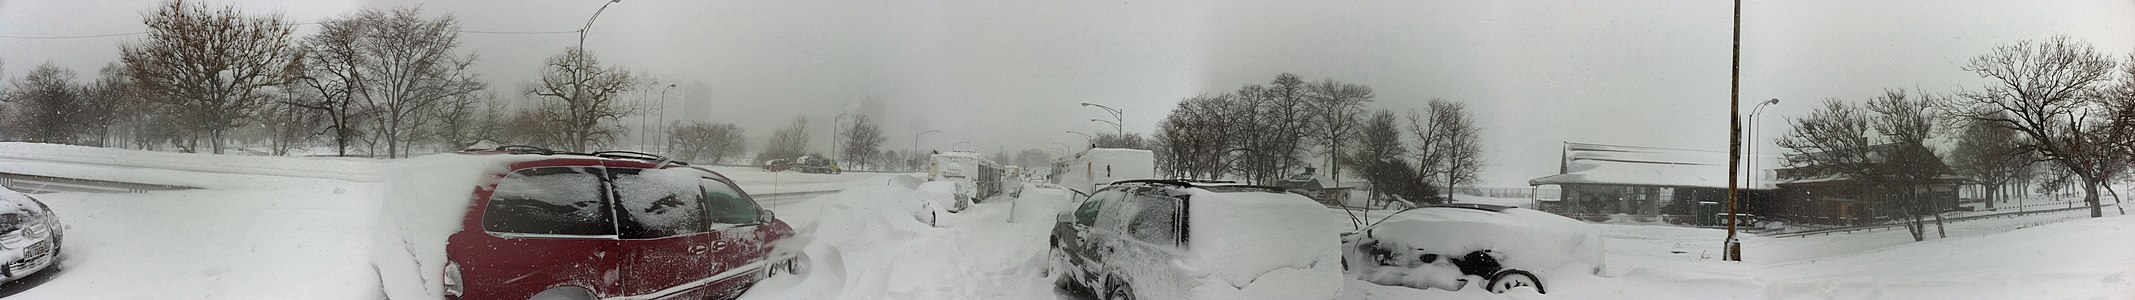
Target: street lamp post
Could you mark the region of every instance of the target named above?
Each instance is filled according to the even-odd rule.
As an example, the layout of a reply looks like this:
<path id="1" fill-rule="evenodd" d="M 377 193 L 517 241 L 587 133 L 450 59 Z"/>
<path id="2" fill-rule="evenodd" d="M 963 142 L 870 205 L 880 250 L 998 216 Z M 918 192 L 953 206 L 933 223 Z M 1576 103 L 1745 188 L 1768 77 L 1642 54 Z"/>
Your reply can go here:
<path id="1" fill-rule="evenodd" d="M 1076 134 L 1081 136 L 1085 138 L 1086 142 L 1085 144 L 1089 146 L 1094 148 L 1094 138 L 1091 134 L 1084 133 L 1077 131 L 1066 131 L 1066 133 Z"/>
<path id="2" fill-rule="evenodd" d="M 911 153 L 916 154 L 919 147 L 918 145 L 919 139 L 922 136 L 929 133 L 938 133 L 943 132 L 940 130 L 930 130 L 918 133 L 914 135 L 913 149 Z"/>
<path id="3" fill-rule="evenodd" d="M 840 139 L 839 133 L 842 133 L 842 119 L 850 113 L 846 112 L 847 113 L 842 113 L 834 117 L 833 134 L 831 137 L 832 141 L 830 144 L 831 148 L 830 151 L 831 161 L 837 161 Z"/>
<path id="4" fill-rule="evenodd" d="M 1099 119 L 1090 119 L 1090 121 L 1097 122 L 1105 123 L 1114 127 L 1115 127 L 1116 134 L 1119 134 L 1123 136 L 1123 128 L 1122 124 L 1112 121 L 1103 120 Z"/>
<path id="5" fill-rule="evenodd" d="M 1762 102 L 1755 107 L 1750 115 L 1750 122 L 1751 126 L 1748 130 L 1749 142 L 1749 169 L 1753 174 L 1748 177 L 1748 184 L 1754 189 L 1760 186 L 1758 184 L 1761 178 L 1761 172 L 1758 153 L 1761 147 L 1760 134 L 1759 126 L 1760 122 L 1759 114 L 1766 106 L 1779 104 L 1780 100 L 1775 98 Z"/>
<path id="6" fill-rule="evenodd" d="M 1109 107 L 1103 105 L 1085 102 L 1080 105 L 1087 107 L 1096 107 L 1104 110 L 1114 116 L 1115 122 L 1111 123 L 1116 127 L 1116 134 L 1124 135 L 1123 128 L 1120 124 L 1124 124 L 1123 115 L 1123 110 Z"/>
<path id="7" fill-rule="evenodd" d="M 573 86 L 572 99 L 577 99 L 585 95 L 584 76 L 586 65 L 585 61 L 586 51 L 584 48 L 584 43 L 591 26 L 597 18 L 608 6 L 619 2 L 621 0 L 611 0 L 598 9 L 594 14 L 589 17 L 587 21 L 578 32 L 579 36 L 575 55 L 573 57 L 575 68 L 572 72 Z M 577 137 L 581 140 L 574 142 L 579 146 L 577 150 L 584 150 L 584 137 Z"/>
<path id="8" fill-rule="evenodd" d="M 661 94 L 662 95 L 659 107 L 659 112 L 660 122 L 655 124 L 655 128 L 661 128 L 664 130 L 655 130 L 654 133 L 662 134 L 663 137 L 672 137 L 665 135 L 671 127 L 666 126 L 667 122 L 664 117 L 665 105 L 668 101 L 666 99 L 668 91 L 675 87 L 675 84 L 670 84 L 665 88 L 664 88 Z M 661 150 L 663 154 L 668 154 L 673 148 L 673 144 L 671 139 L 668 139 L 667 147 Z"/>

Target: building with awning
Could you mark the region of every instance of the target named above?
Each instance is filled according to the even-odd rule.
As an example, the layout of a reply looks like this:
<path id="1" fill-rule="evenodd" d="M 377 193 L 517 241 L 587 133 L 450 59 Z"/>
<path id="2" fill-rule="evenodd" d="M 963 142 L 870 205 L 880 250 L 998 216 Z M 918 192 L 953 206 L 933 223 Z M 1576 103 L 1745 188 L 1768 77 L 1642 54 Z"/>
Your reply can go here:
<path id="1" fill-rule="evenodd" d="M 1565 142 L 1560 160 L 1560 173 L 1529 180 L 1530 186 L 1559 185 L 1559 197 L 1554 201 L 1538 201 L 1536 208 L 1560 214 L 1590 220 L 1628 216 L 1644 221 L 1690 224 L 1709 224 L 1711 220 L 1702 218 L 1724 210 L 1728 186 L 1728 158 L 1726 152 L 1683 149 Z M 1769 185 L 1739 187 L 1747 191 L 1743 210 L 1748 213 L 1755 196 L 1771 196 L 1776 188 Z M 1743 170 L 1743 176 L 1763 173 Z"/>

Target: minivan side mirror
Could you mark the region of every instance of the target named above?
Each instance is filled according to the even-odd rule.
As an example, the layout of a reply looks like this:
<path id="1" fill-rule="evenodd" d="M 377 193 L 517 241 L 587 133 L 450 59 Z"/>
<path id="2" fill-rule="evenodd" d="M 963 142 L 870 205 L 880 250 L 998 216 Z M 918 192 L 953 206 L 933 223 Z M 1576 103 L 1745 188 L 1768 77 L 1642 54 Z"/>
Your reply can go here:
<path id="1" fill-rule="evenodd" d="M 1068 223 L 1072 222 L 1072 216 L 1070 212 L 1060 212 L 1056 214 L 1056 221 L 1062 223 Z"/>
<path id="2" fill-rule="evenodd" d="M 772 210 L 766 209 L 760 209 L 759 220 L 757 220 L 761 223 L 770 223 L 773 221 L 777 220 L 775 214 Z"/>

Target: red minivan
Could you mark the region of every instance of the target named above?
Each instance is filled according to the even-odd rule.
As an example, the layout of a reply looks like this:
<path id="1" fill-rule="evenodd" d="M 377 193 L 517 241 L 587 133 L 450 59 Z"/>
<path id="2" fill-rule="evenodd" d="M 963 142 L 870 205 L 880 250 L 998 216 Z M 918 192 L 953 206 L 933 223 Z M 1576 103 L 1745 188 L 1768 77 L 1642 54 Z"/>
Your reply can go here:
<path id="1" fill-rule="evenodd" d="M 612 151 L 584 154 L 560 153 L 523 147 L 466 153 L 497 155 L 541 155 L 545 157 L 511 164 L 491 185 L 476 189 L 460 231 L 449 236 L 445 249 L 444 294 L 448 299 L 722 299 L 735 298 L 755 283 L 774 272 L 791 272 L 798 258 L 770 253 L 774 244 L 793 235 L 793 229 L 764 209 L 730 179 L 716 172 L 642 153 Z"/>

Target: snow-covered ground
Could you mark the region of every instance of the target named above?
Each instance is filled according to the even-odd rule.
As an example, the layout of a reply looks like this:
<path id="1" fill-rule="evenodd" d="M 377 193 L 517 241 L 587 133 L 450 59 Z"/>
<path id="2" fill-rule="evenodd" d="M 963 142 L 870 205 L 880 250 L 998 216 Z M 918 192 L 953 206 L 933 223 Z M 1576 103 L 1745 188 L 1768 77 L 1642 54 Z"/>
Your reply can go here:
<path id="1" fill-rule="evenodd" d="M 79 149 L 0 144 L 0 149 L 31 152 L 0 154 L 0 171 L 107 180 L 192 185 L 204 189 L 133 194 L 41 193 L 68 228 L 61 270 L 37 279 L 0 286 L 0 292 L 24 299 L 380 299 L 378 277 L 371 267 L 366 239 L 377 199 L 390 187 L 384 160 L 306 159 L 121 152 L 122 160 L 98 161 L 33 151 L 75 151 Z M 1792 238 L 1744 235 L 1746 262 L 1720 262 L 1718 250 L 1723 230 L 1663 226 L 1596 224 L 1605 237 L 1607 269 L 1599 276 L 1545 277 L 1551 294 L 1491 294 L 1472 288 L 1454 292 L 1382 286 L 1351 280 L 1342 299 L 1888 299 L 2135 299 L 2135 218 L 2108 210 L 2105 218 L 2089 218 L 2081 211 L 1949 223 L 1949 237 L 1914 243 L 1904 231 L 1890 230 Z M 1063 190 L 1032 184 L 1019 199 L 981 203 L 962 213 L 939 215 L 938 227 L 927 227 L 896 202 L 919 198 L 912 175 L 871 173 L 821 174 L 767 173 L 747 167 L 715 167 L 755 193 L 839 190 L 843 192 L 787 202 L 773 210 L 808 236 L 812 270 L 807 276 L 775 276 L 743 298 L 754 299 L 1086 299 L 1055 288 L 1040 273 L 1053 214 L 1066 209 L 1072 197 Z M 1347 212 L 1331 209 L 1318 217 L 1337 224 L 1349 224 Z M 275 167 L 269 170 L 250 170 L 242 166 Z"/>

